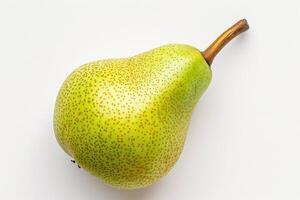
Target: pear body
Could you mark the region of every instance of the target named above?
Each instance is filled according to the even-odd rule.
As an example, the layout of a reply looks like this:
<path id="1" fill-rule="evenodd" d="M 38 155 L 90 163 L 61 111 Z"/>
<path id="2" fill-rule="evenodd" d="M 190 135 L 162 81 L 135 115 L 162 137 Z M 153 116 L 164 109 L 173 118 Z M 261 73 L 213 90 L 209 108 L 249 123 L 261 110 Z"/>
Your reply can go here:
<path id="1" fill-rule="evenodd" d="M 160 47 L 130 58 L 100 60 L 83 65 L 73 72 L 62 85 L 56 101 L 54 116 L 54 128 L 57 140 L 66 153 L 73 157 L 80 166 L 114 187 L 132 189 L 145 187 L 155 182 L 166 174 L 177 161 L 183 148 L 192 112 L 197 102 L 211 81 L 211 71 L 200 51 L 188 45 L 174 44 Z"/>

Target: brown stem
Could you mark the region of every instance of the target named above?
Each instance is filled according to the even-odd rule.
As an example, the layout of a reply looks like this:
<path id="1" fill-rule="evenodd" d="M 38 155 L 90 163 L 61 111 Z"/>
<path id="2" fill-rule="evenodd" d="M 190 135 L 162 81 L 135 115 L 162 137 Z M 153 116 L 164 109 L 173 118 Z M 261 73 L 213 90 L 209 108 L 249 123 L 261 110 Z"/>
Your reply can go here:
<path id="1" fill-rule="evenodd" d="M 246 19 L 242 19 L 236 23 L 219 36 L 206 50 L 202 52 L 202 54 L 209 66 L 210 65 L 211 65 L 213 61 L 214 58 L 224 46 L 234 38 L 243 32 L 249 29 L 249 26 Z"/>

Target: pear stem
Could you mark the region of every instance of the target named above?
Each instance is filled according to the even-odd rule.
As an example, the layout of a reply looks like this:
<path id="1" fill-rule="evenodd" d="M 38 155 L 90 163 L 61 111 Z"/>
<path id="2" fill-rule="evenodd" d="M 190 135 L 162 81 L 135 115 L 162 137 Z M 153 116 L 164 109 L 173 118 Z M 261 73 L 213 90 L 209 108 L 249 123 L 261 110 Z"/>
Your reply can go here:
<path id="1" fill-rule="evenodd" d="M 209 66 L 210 65 L 211 65 L 215 57 L 225 45 L 231 41 L 234 38 L 245 31 L 249 29 L 249 26 L 246 19 L 242 19 L 229 28 L 218 37 L 206 50 L 202 52 L 202 54 Z"/>

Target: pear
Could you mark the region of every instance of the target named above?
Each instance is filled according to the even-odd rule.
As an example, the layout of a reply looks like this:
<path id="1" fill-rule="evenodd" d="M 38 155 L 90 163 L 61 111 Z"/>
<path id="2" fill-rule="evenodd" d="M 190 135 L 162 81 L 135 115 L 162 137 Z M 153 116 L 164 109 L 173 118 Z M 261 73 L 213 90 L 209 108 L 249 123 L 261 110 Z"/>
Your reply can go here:
<path id="1" fill-rule="evenodd" d="M 206 50 L 202 52 L 192 46 L 181 44 L 172 44 L 163 46 L 129 58 L 111 59 L 101 60 L 88 63 L 75 70 L 64 82 L 57 97 L 54 114 L 54 129 L 57 140 L 63 150 L 73 158 L 79 166 L 101 179 L 106 183 L 118 188 L 134 189 L 148 186 L 154 183 L 169 172 L 178 159 L 182 151 L 186 137 L 192 112 L 199 99 L 209 85 L 212 75 L 210 66 L 216 54 L 232 39 L 249 28 L 245 19 L 238 22 L 226 31 Z"/>

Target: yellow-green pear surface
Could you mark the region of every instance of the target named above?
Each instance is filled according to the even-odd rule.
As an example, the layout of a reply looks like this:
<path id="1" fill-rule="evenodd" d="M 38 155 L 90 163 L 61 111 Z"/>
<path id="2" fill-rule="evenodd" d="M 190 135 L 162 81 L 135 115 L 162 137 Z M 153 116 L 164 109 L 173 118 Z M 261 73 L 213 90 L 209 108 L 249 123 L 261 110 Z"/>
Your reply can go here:
<path id="1" fill-rule="evenodd" d="M 177 44 L 166 45 L 129 58 L 99 60 L 85 64 L 73 72 L 62 85 L 57 98 L 54 115 L 54 128 L 57 140 L 66 153 L 70 155 L 80 166 L 105 182 L 115 187 L 132 189 L 144 187 L 152 184 L 168 173 L 179 157 L 183 148 L 192 112 L 199 99 L 210 83 L 212 75 L 210 65 L 215 54 L 233 37 L 228 31 L 232 32 L 237 35 L 248 28 L 246 20 L 241 20 L 221 35 L 206 51 L 202 52 L 189 45 Z"/>

